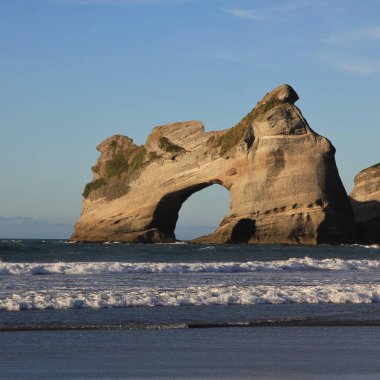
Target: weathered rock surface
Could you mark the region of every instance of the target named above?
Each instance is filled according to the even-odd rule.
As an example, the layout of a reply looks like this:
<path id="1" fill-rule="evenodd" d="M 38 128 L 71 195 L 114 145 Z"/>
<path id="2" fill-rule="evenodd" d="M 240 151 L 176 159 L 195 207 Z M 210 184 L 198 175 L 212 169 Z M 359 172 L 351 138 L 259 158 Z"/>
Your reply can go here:
<path id="1" fill-rule="evenodd" d="M 355 187 L 350 195 L 356 223 L 358 235 L 358 242 L 365 244 L 380 244 L 380 164 L 378 164 L 361 171 L 355 178 Z"/>
<path id="2" fill-rule="evenodd" d="M 71 239 L 78 241 L 113 241 L 156 243 L 176 240 L 174 232 L 180 208 L 190 195 L 212 184 L 219 184 L 229 190 L 231 196 L 230 211 L 213 234 L 194 240 L 205 243 L 283 243 L 298 244 L 339 243 L 351 241 L 356 236 L 351 204 L 340 179 L 334 159 L 335 149 L 329 141 L 312 130 L 294 103 L 299 97 L 289 85 L 283 85 L 268 93 L 249 114 L 233 127 L 224 131 L 205 132 L 203 125 L 200 121 L 179 122 L 154 128 L 144 146 L 137 146 L 128 137 L 117 135 L 110 137 L 98 146 L 101 155 L 93 169 L 95 179 L 85 187 L 82 213 Z"/>

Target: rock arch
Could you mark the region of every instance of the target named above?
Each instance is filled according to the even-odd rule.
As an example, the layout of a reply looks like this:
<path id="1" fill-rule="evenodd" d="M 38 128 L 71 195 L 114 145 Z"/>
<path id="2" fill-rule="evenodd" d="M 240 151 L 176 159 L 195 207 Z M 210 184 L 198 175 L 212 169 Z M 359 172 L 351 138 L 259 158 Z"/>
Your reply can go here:
<path id="1" fill-rule="evenodd" d="M 223 185 L 222 181 L 216 180 L 213 181 L 194 185 L 164 195 L 158 202 L 154 211 L 152 220 L 148 227 L 150 229 L 157 229 L 161 233 L 174 239 L 175 239 L 175 230 L 180 210 L 184 202 L 193 194 L 215 184 Z"/>
<path id="2" fill-rule="evenodd" d="M 355 238 L 355 228 L 351 206 L 337 170 L 334 157 L 335 149 L 327 139 L 314 132 L 308 125 L 301 112 L 294 104 L 299 97 L 289 85 L 283 85 L 270 92 L 237 124 L 228 130 L 205 132 L 202 122 L 195 121 L 175 123 L 154 128 L 143 146 L 136 146 L 129 137 L 116 135 L 107 139 L 96 148 L 102 153 L 93 169 L 95 179 L 85 187 L 82 213 L 71 239 L 78 241 L 115 241 L 152 243 L 174 241 L 174 230 L 181 205 L 191 194 L 215 183 L 219 183 L 231 192 L 231 210 L 211 235 L 195 240 L 200 243 L 291 243 L 298 244 L 337 243 L 349 242 Z"/>

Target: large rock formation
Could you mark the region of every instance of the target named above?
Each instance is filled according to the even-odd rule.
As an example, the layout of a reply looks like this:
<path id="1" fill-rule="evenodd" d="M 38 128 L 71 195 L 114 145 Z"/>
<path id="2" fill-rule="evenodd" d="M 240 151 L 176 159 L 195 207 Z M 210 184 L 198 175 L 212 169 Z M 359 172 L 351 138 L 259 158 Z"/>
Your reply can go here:
<path id="1" fill-rule="evenodd" d="M 202 122 L 196 121 L 174 123 L 154 128 L 144 146 L 136 146 L 130 138 L 119 135 L 112 136 L 98 146 L 101 155 L 93 169 L 94 179 L 84 190 L 83 210 L 71 239 L 78 241 L 113 241 L 153 243 L 175 241 L 174 232 L 180 208 L 190 195 L 212 184 L 219 184 L 229 190 L 231 198 L 230 211 L 213 234 L 195 241 L 207 243 L 282 243 L 301 244 L 338 243 L 351 241 L 355 234 L 351 205 L 340 179 L 334 159 L 335 149 L 327 139 L 315 133 L 309 126 L 299 110 L 294 104 L 299 97 L 289 85 L 283 85 L 269 93 L 234 127 L 221 131 L 205 132 Z"/>
<path id="2" fill-rule="evenodd" d="M 380 163 L 378 164 L 363 170 L 355 177 L 355 184 L 354 189 L 350 195 L 356 223 L 358 235 L 358 242 L 365 244 L 380 244 Z"/>

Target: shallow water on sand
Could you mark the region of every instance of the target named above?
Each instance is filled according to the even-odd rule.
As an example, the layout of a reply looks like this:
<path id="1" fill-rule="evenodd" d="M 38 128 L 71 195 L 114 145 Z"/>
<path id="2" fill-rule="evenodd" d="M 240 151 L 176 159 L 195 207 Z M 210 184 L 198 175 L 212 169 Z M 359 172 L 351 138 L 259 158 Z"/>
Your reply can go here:
<path id="1" fill-rule="evenodd" d="M 184 330 L 77 331 L 43 332 L 2 332 L 0 350 L 2 361 L 0 368 L 0 377 L 10 379 L 26 378 L 31 379 L 77 379 L 86 378 L 121 379 L 130 378 L 215 379 L 378 379 L 380 375 L 380 329 L 373 327 L 264 327 L 259 328 L 240 328 Z"/>

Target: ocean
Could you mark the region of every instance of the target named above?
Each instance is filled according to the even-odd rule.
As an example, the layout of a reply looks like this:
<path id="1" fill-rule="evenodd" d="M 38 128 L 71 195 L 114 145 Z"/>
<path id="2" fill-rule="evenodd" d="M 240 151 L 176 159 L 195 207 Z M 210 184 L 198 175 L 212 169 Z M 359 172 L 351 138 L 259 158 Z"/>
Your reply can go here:
<path id="1" fill-rule="evenodd" d="M 62 240 L 0 240 L 0 378 L 269 378 L 380 378 L 380 246 L 337 246 L 324 245 L 313 247 L 274 245 L 257 246 L 239 245 L 206 246 L 185 244 L 135 245 L 113 243 L 97 244 L 75 244 Z"/>

